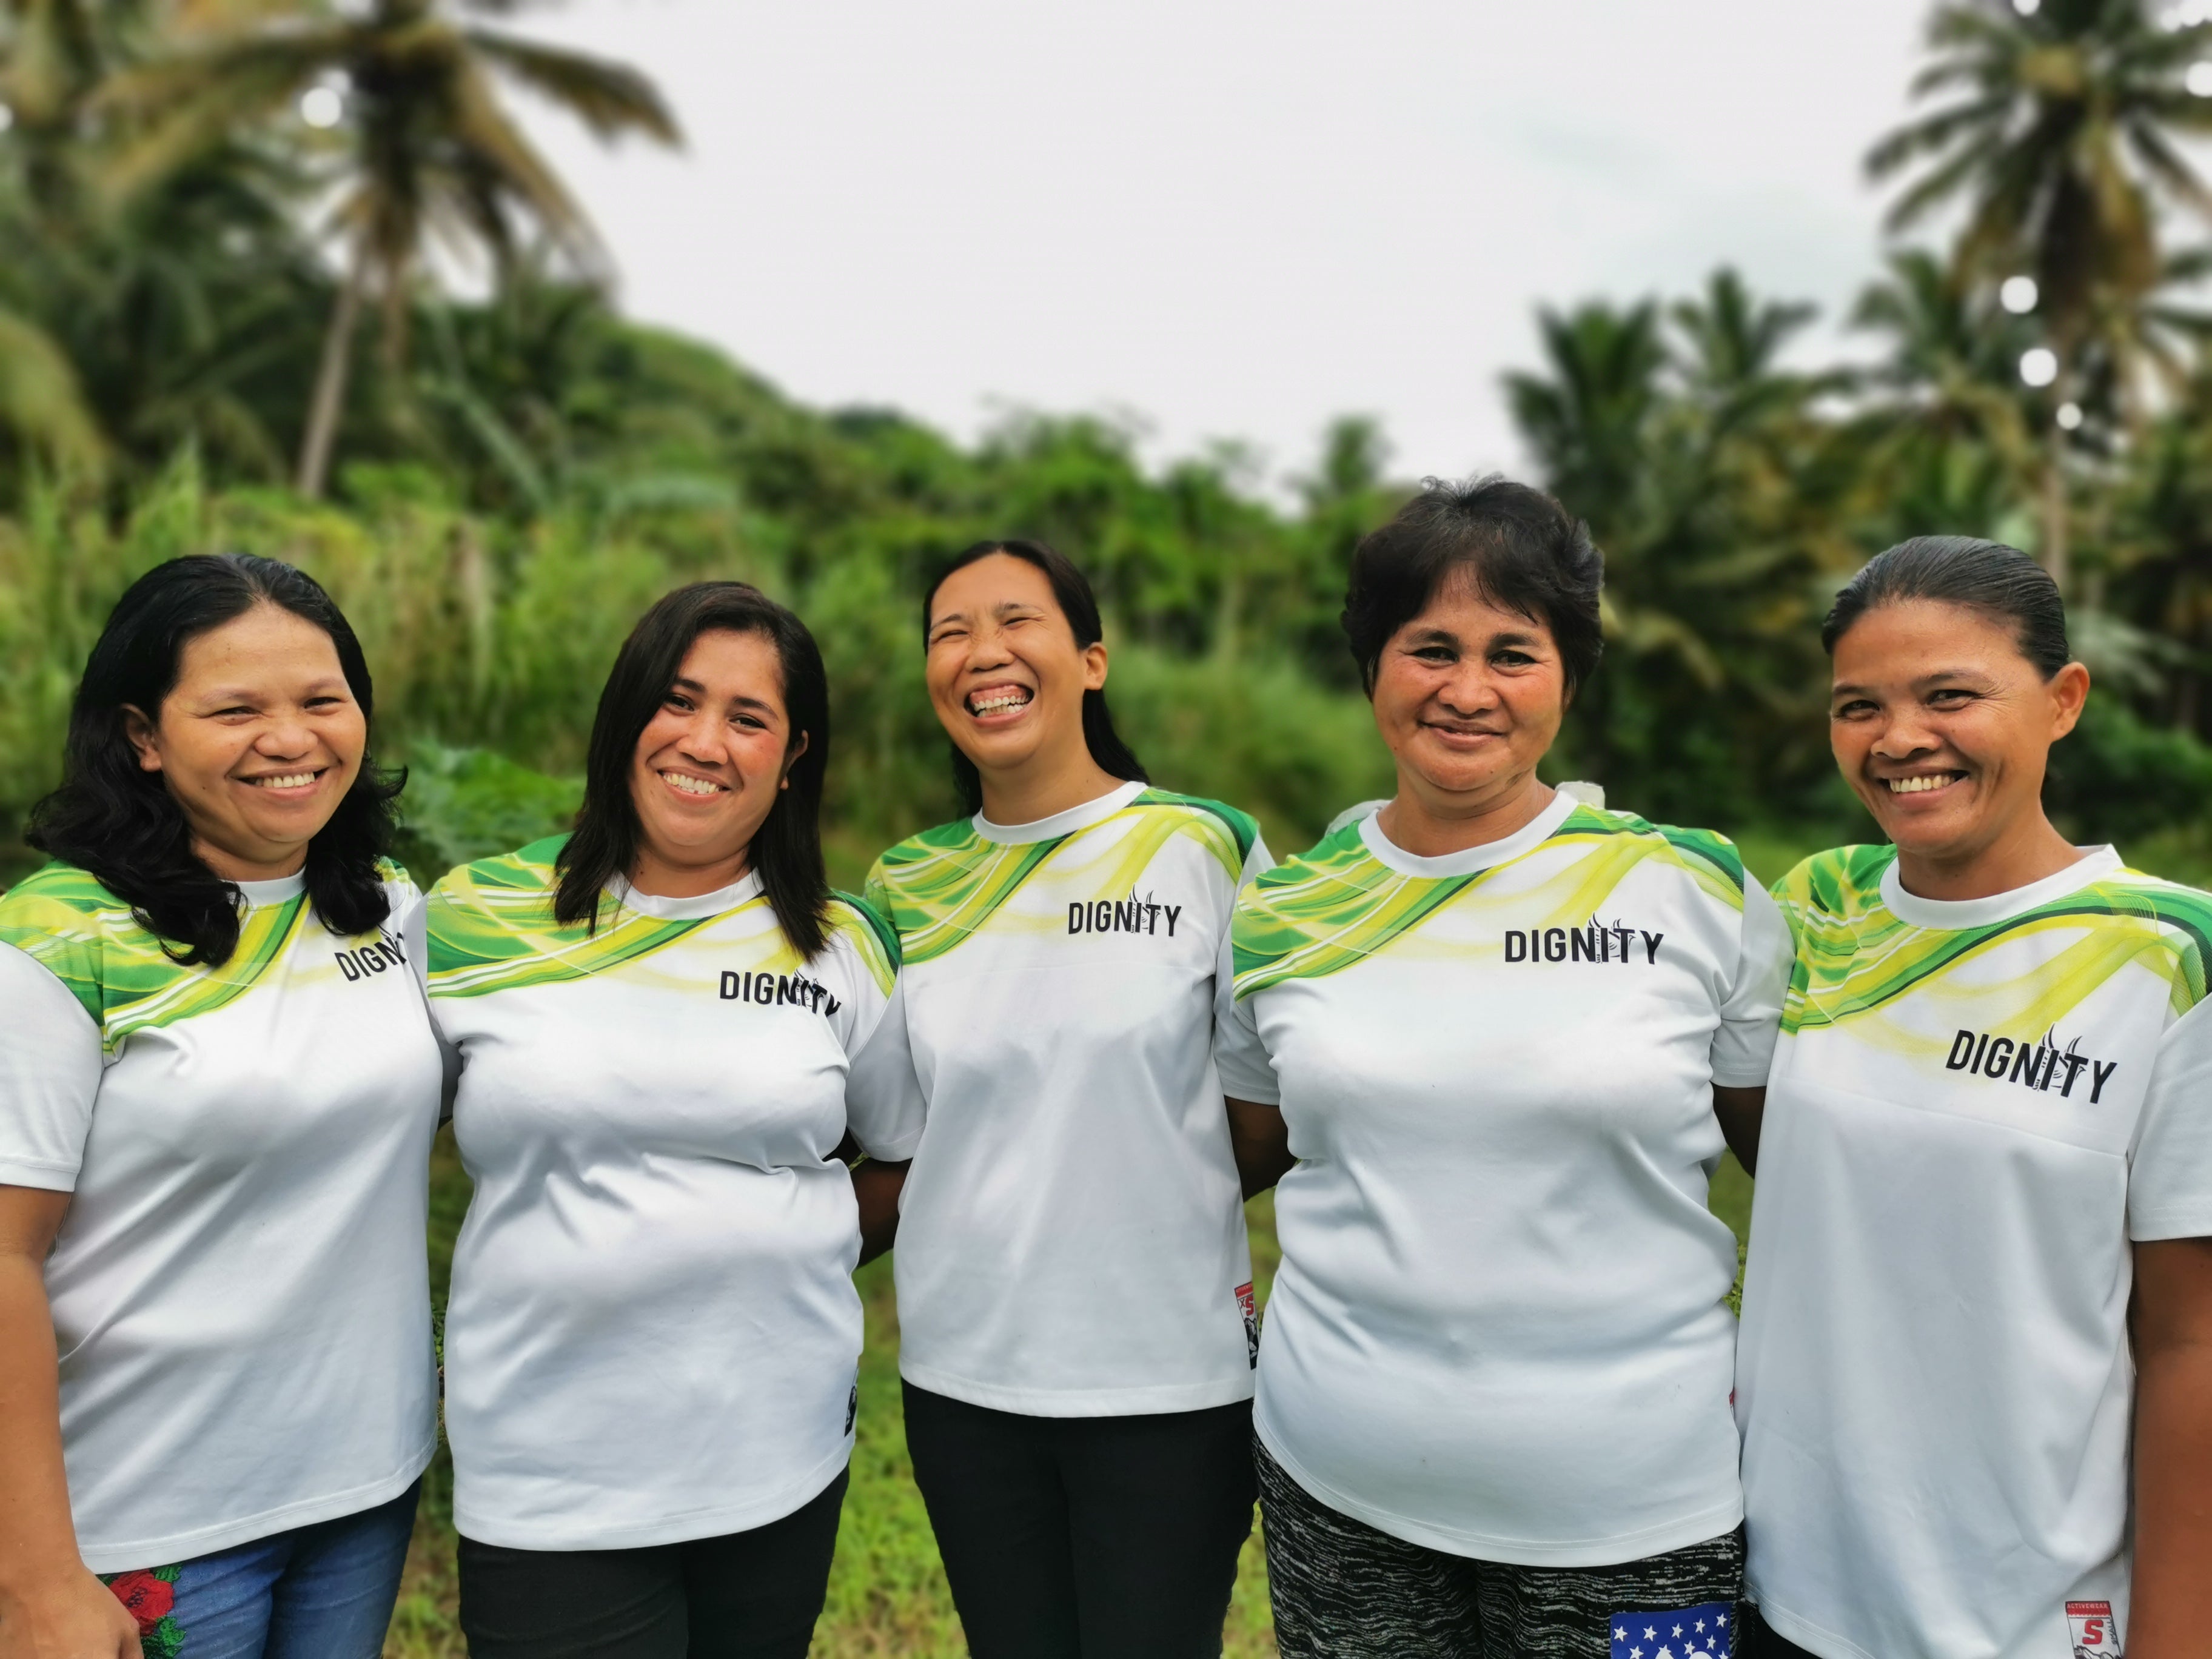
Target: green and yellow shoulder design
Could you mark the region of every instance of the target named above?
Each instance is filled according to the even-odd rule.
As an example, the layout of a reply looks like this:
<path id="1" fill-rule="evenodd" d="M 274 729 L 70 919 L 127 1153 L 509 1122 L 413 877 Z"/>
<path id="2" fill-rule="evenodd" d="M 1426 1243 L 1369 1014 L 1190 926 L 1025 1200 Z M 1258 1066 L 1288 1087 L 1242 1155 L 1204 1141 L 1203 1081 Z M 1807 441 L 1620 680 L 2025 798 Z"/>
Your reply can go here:
<path id="1" fill-rule="evenodd" d="M 1796 942 L 1796 961 L 1782 1024 L 1790 1032 L 1839 1024 L 1881 1008 L 1957 967 L 2013 943 L 2041 936 L 2063 937 L 2056 953 L 2022 980 L 2019 1007 L 2010 1017 L 2022 1030 L 2047 1030 L 2124 968 L 2140 964 L 2165 982 L 2176 1014 L 2195 1007 L 2205 996 L 2207 959 L 2212 953 L 2212 896 L 2130 870 L 2118 870 L 2040 906 L 1984 927 L 1953 929 L 1917 927 L 1896 916 L 1881 899 L 1881 882 L 1895 855 L 1894 848 L 1859 846 L 1832 849 L 1802 862 L 1773 890 Z"/>
<path id="2" fill-rule="evenodd" d="M 893 923 L 907 963 L 927 963 L 952 950 L 981 929 L 1034 873 L 1068 849 L 1055 865 L 1055 872 L 1077 877 L 1101 895 L 1131 888 L 1164 848 L 1179 836 L 1196 840 L 1235 882 L 1257 836 L 1257 824 L 1249 816 L 1216 802 L 1146 788 L 1101 823 L 1061 836 L 1016 844 L 995 842 L 976 833 L 969 819 L 942 824 L 896 844 L 879 857 L 866 882 L 866 900 Z"/>
<path id="3" fill-rule="evenodd" d="M 566 837 L 556 836 L 510 854 L 456 868 L 436 883 L 427 908 L 428 983 L 433 996 L 460 997 L 580 979 L 653 952 L 696 930 L 714 918 L 671 920 L 603 902 L 595 928 L 556 923 L 550 910 L 557 878 L 554 864 Z"/>
<path id="4" fill-rule="evenodd" d="M 896 928 L 866 897 L 835 890 L 829 920 L 830 933 L 848 941 L 878 989 L 888 996 L 902 962 L 901 945 Z"/>
<path id="5" fill-rule="evenodd" d="M 238 947 L 221 966 L 179 964 L 137 919 L 129 907 L 80 867 L 52 861 L 0 896 L 0 940 L 24 951 L 60 978 L 100 1028 L 104 1051 L 113 1054 L 132 1032 L 210 1013 L 236 1000 L 259 981 L 282 955 L 309 908 L 305 896 L 248 910 L 242 918 Z"/>
<path id="6" fill-rule="evenodd" d="M 1711 832 L 1653 825 L 1634 816 L 1577 805 L 1544 842 L 1504 863 L 1460 877 L 1417 877 L 1394 871 L 1368 851 L 1357 821 L 1338 830 L 1305 854 L 1261 876 L 1239 902 L 1232 925 L 1236 995 L 1240 999 L 1289 979 L 1326 976 L 1368 959 L 1455 902 L 1496 902 L 1532 919 L 1515 925 L 1578 927 L 1590 921 L 1632 870 L 1653 860 L 1678 868 L 1714 900 L 1741 909 L 1744 867 L 1732 843 Z M 1505 872 L 1523 871 L 1541 853 L 1558 864 L 1533 885 L 1510 882 Z"/>

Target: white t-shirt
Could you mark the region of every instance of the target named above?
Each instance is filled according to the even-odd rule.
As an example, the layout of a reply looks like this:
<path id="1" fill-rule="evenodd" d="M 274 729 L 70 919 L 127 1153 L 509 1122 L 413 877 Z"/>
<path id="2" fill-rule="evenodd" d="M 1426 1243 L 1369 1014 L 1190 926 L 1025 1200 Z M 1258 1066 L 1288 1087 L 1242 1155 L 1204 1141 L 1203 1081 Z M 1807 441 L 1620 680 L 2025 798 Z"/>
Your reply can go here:
<path id="1" fill-rule="evenodd" d="M 1734 1237 L 1706 1208 L 1708 1179 L 1724 1151 L 1710 1089 L 1764 1083 L 1788 970 L 1787 930 L 1725 839 L 1582 805 L 1562 795 L 1515 836 L 1443 858 L 1409 855 L 1367 817 L 1261 878 L 1239 903 L 1233 933 L 1235 1043 L 1224 1047 L 1221 1077 L 1231 1095 L 1281 1105 L 1297 1163 L 1278 1187 L 1276 1221 L 1283 1253 L 1261 1346 L 1255 1429 L 1284 1469 L 1316 1499 L 1395 1536 L 1465 1558 L 1571 1568 L 1636 1560 L 1725 1534 L 1741 1516 L 1732 1416 Z"/>
<path id="2" fill-rule="evenodd" d="M 1749 1528 L 1748 1592 L 1778 1632 L 1828 1659 L 2052 1659 L 2120 1653 L 2126 1618 L 2133 1370 L 2126 1330 L 2134 1240 L 2212 1236 L 2212 1015 L 2203 1003 L 2212 898 L 2125 869 L 2106 847 L 2043 882 L 1985 899 L 1939 903 L 1903 891 L 1890 847 L 1826 852 L 1800 866 L 1775 890 L 1797 938 L 1796 968 L 1765 1109 L 1745 1294 L 1739 1393 Z"/>
<path id="3" fill-rule="evenodd" d="M 82 870 L 55 862 L 0 899 L 0 1183 L 73 1194 L 44 1272 L 59 1353 L 60 1425 L 78 1545 L 88 1567 L 102 1573 L 162 1566 L 380 1504 L 402 1493 L 427 1464 L 435 1443 L 435 1389 L 425 1244 L 428 1159 L 440 1112 L 441 1060 L 410 962 L 419 957 L 420 896 L 396 866 L 384 872 L 392 913 L 378 934 L 335 936 L 312 913 L 301 878 L 241 884 L 246 903 L 238 951 L 221 969 L 177 966 L 123 904 Z"/>
<path id="4" fill-rule="evenodd" d="M 896 1261 L 903 1377 L 921 1389 L 988 1407 L 1040 1416 L 1100 1416 L 1196 1410 L 1251 1395 L 1251 1277 L 1239 1187 L 1214 1060 L 1216 963 L 1238 884 L 1270 863 L 1252 819 L 1231 808 L 1131 783 L 1054 817 L 1011 827 L 975 817 L 933 829 L 890 848 L 870 873 L 869 893 L 902 934 L 916 1069 L 929 1102 L 928 1123 L 903 1192 Z"/>
<path id="5" fill-rule="evenodd" d="M 851 1279 L 860 1244 L 853 1184 L 834 1152 L 848 1127 L 872 1156 L 904 1158 L 921 1132 L 921 1103 L 905 1040 L 894 939 L 861 905 L 835 900 L 828 948 L 804 962 L 787 939 L 755 877 L 702 896 L 674 900 L 617 889 L 592 933 L 551 920 L 557 837 L 449 872 L 429 899 L 428 957 L 432 1013 L 463 1063 L 453 1115 L 458 1146 L 476 1188 L 456 1248 L 446 1328 L 447 1411 L 458 1530 L 479 1542 L 538 1551 L 636 1547 L 746 1531 L 790 1514 L 826 1488 L 849 1459 L 863 1312 Z"/>

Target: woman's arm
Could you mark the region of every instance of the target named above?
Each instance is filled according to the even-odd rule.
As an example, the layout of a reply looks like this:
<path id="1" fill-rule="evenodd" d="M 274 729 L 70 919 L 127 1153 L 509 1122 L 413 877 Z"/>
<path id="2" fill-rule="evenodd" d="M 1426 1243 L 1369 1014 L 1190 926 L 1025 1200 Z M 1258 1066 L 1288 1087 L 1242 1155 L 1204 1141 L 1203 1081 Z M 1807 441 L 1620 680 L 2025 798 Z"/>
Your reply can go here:
<path id="1" fill-rule="evenodd" d="M 1234 1156 L 1243 1196 L 1248 1199 L 1275 1185 L 1297 1161 L 1288 1148 L 1287 1125 L 1279 1107 L 1224 1097 Z"/>
<path id="2" fill-rule="evenodd" d="M 862 1245 L 860 1259 L 862 1264 L 878 1258 L 894 1248 L 899 1219 L 899 1200 L 912 1160 L 891 1163 L 866 1158 L 850 1168 L 859 1210 Z"/>
<path id="3" fill-rule="evenodd" d="M 2136 1279 L 2131 1324 L 2137 1370 L 2135 1443 L 2136 1512 L 2131 1627 L 2124 1633 L 2130 1659 L 2203 1659 L 2212 1646 L 2212 1237 L 2137 1243 L 2134 1247 Z"/>
<path id="4" fill-rule="evenodd" d="M 1755 1176 L 1759 1143 L 1766 1087 L 1734 1087 L 1713 1085 L 1714 1109 L 1727 1144 L 1747 1174 Z"/>
<path id="5" fill-rule="evenodd" d="M 0 1659 L 139 1659 L 140 1644 L 136 1620 L 81 1560 L 70 1513 L 59 1431 L 57 1351 L 43 1278 L 43 1264 L 70 1200 L 69 1193 L 0 1185 Z"/>

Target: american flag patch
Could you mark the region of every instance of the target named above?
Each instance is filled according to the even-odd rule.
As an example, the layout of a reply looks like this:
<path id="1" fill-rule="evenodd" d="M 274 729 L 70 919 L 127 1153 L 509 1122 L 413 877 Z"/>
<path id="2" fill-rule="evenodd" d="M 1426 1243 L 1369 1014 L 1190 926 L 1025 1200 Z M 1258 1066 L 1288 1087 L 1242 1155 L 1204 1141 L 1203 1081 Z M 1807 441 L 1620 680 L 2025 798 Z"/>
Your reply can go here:
<path id="1" fill-rule="evenodd" d="M 1673 1611 L 1620 1612 L 1611 1615 L 1611 1659 L 1726 1659 L 1734 1653 L 1735 1607 L 1731 1602 L 1714 1602 Z"/>

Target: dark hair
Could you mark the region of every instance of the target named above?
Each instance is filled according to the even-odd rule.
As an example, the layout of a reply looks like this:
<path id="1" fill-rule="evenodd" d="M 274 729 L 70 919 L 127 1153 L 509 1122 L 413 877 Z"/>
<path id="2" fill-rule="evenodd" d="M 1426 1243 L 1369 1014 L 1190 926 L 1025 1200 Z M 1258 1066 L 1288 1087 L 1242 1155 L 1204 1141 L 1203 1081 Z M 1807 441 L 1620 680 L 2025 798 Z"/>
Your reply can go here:
<path id="1" fill-rule="evenodd" d="M 1373 694 L 1382 652 L 1397 631 L 1426 608 L 1451 576 L 1464 571 L 1483 599 L 1545 623 L 1560 651 L 1568 702 L 1595 671 L 1603 650 L 1600 607 L 1603 562 L 1584 525 L 1545 493 L 1492 475 L 1462 482 L 1431 477 L 1393 519 L 1363 538 L 1354 551 L 1341 623 L 1367 694 Z"/>
<path id="2" fill-rule="evenodd" d="M 1875 556 L 1838 594 L 1821 627 L 1821 644 L 1832 656 L 1839 639 L 1868 612 L 1888 603 L 1923 600 L 1959 605 L 2012 626 L 2021 653 L 2049 681 L 2071 660 L 2063 600 L 2052 577 L 2024 552 L 2003 544 L 1966 537 L 1932 536 L 1911 538 Z"/>
<path id="3" fill-rule="evenodd" d="M 809 960 L 826 947 L 830 897 L 820 837 L 819 817 L 830 742 L 827 674 L 816 641 L 799 617 L 747 583 L 715 581 L 690 585 L 665 595 L 643 615 L 622 647 L 601 694 L 588 744 L 584 798 L 574 831 L 556 858 L 556 921 L 595 930 L 605 887 L 635 867 L 641 828 L 631 787 L 636 744 L 669 692 L 693 643 L 702 633 L 720 630 L 763 635 L 776 649 L 792 742 L 806 741 L 750 845 L 750 860 L 786 938 Z"/>
<path id="4" fill-rule="evenodd" d="M 330 637 L 348 687 L 367 720 L 374 714 L 373 685 L 357 637 L 327 592 L 307 574 L 276 560 L 229 552 L 179 557 L 155 567 L 133 582 L 117 603 L 89 656 L 71 707 L 62 784 L 32 808 L 25 838 L 32 847 L 88 872 L 131 909 L 134 917 L 179 963 L 222 965 L 237 949 L 242 896 L 236 884 L 218 876 L 193 849 L 190 827 L 160 774 L 144 771 L 125 727 L 126 704 L 154 720 L 176 684 L 186 644 L 266 603 L 321 629 Z M 377 865 L 394 835 L 392 803 L 401 791 L 404 774 L 384 775 L 366 747 L 354 783 L 309 845 L 304 869 L 306 894 L 324 925 L 347 937 L 368 932 L 387 920 L 390 907 Z"/>
<path id="5" fill-rule="evenodd" d="M 1095 592 L 1080 569 L 1066 556 L 1045 543 L 1025 538 L 978 541 L 939 568 L 922 597 L 921 618 L 924 641 L 927 641 L 935 593 L 952 574 L 984 558 L 1001 554 L 1027 562 L 1044 574 L 1079 650 L 1103 639 L 1103 623 Z M 1083 734 L 1091 759 L 1106 773 L 1126 781 L 1149 782 L 1148 773 L 1114 727 L 1103 688 L 1085 691 L 1081 708 Z M 955 744 L 951 745 L 951 769 L 963 811 L 971 815 L 982 810 L 981 776 L 973 762 Z"/>

